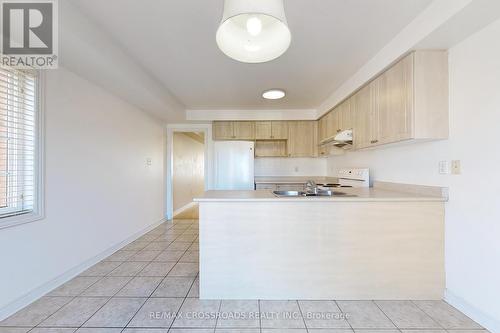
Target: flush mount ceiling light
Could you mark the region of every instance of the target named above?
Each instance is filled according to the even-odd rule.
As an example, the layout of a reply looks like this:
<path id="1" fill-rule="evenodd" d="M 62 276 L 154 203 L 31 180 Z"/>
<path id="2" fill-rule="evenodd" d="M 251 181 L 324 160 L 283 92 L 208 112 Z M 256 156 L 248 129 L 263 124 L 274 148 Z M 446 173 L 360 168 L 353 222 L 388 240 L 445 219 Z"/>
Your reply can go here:
<path id="1" fill-rule="evenodd" d="M 285 93 L 283 90 L 277 89 L 271 89 L 273 90 L 268 90 L 263 93 L 262 96 L 262 97 L 266 99 L 275 100 L 279 99 L 284 98 L 286 94 Z"/>
<path id="2" fill-rule="evenodd" d="M 284 9 L 283 0 L 225 0 L 223 16 L 221 23 L 217 31 L 216 38 L 219 49 L 229 57 L 241 62 L 250 63 L 258 63 L 267 62 L 277 58 L 286 52 L 291 42 L 291 34 L 288 27 Z"/>

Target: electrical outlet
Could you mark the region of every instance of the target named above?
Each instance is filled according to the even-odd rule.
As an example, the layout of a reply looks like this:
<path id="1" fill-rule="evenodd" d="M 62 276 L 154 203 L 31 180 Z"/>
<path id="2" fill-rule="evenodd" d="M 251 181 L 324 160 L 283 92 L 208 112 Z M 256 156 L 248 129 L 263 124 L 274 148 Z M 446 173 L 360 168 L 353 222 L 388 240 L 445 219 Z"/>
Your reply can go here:
<path id="1" fill-rule="evenodd" d="M 448 161 L 440 161 L 439 164 L 439 173 L 442 174 L 449 174 L 450 172 L 450 170 Z"/>
<path id="2" fill-rule="evenodd" d="M 452 174 L 456 175 L 460 175 L 461 173 L 461 161 L 459 160 L 454 160 L 451 162 L 451 166 Z"/>
<path id="3" fill-rule="evenodd" d="M 146 161 L 146 166 L 151 166 L 152 164 L 152 159 L 151 158 L 147 158 Z"/>
<path id="4" fill-rule="evenodd" d="M 294 169 L 295 172 L 299 172 L 299 167 L 296 166 Z"/>

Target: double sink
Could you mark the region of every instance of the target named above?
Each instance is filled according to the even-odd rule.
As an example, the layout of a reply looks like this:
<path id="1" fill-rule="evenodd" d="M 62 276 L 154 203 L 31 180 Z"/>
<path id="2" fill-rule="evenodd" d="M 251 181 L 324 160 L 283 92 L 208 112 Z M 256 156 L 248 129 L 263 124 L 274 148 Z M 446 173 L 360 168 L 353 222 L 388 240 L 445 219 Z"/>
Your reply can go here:
<path id="1" fill-rule="evenodd" d="M 335 191 L 327 190 L 320 190 L 316 191 L 310 191 L 312 192 L 306 191 L 273 191 L 273 194 L 278 197 L 338 197 L 355 197 L 355 195 L 350 195 L 344 192 Z"/>

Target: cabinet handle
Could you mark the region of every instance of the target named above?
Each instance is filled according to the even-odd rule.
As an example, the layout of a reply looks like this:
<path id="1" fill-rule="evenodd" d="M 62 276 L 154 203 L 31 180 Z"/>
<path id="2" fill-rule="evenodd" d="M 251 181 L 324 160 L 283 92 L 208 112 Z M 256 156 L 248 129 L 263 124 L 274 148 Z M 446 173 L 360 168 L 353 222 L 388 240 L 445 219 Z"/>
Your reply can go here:
<path id="1" fill-rule="evenodd" d="M 378 143 L 378 140 L 372 140 L 371 143 L 372 144 Z"/>

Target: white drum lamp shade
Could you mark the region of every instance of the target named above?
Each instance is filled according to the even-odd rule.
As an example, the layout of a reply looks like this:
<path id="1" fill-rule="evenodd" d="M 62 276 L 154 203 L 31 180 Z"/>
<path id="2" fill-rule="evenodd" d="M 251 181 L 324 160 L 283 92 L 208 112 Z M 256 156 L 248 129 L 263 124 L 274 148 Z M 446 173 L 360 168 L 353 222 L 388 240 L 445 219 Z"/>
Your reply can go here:
<path id="1" fill-rule="evenodd" d="M 229 57 L 241 62 L 250 63 L 258 63 L 267 62 L 277 58 L 287 51 L 291 42 L 291 34 L 288 27 L 284 9 L 283 0 L 225 0 L 223 17 L 220 25 L 217 31 L 216 38 L 217 43 L 222 52 Z"/>

